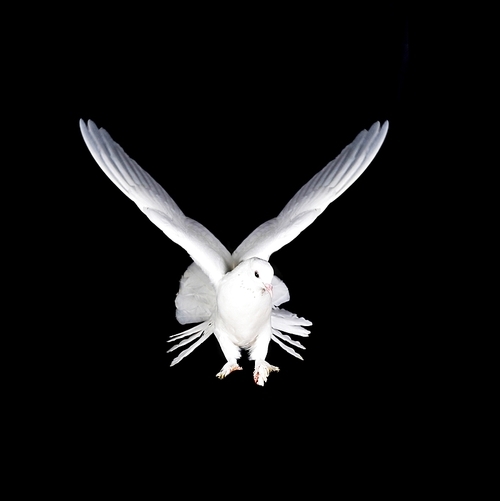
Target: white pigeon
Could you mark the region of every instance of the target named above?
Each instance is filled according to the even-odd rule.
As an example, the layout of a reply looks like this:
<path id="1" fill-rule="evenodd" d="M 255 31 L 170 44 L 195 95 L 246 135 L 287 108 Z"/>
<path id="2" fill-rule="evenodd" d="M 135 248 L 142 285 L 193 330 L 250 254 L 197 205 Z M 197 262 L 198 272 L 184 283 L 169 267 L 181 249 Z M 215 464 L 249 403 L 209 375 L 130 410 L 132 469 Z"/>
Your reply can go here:
<path id="1" fill-rule="evenodd" d="M 188 268 L 180 280 L 180 288 L 175 300 L 177 321 L 182 324 L 198 324 L 186 331 L 170 336 L 170 341 L 179 341 L 170 351 L 192 343 L 170 363 L 173 367 L 214 333 L 227 361 L 216 376 L 221 379 L 241 368 L 238 364 L 242 349 L 248 351 L 249 360 L 255 361 L 254 381 L 263 387 L 270 372 L 280 370 L 266 361 L 269 343 L 273 340 L 291 355 L 303 359 L 291 346 L 304 349 L 300 342 L 283 333 L 307 337 L 310 332 L 304 328 L 313 323 L 278 307 L 290 298 L 287 286 L 277 277 L 268 261 L 271 255 L 298 236 L 311 223 L 364 172 L 379 150 L 387 134 L 388 121 L 381 126 L 377 121 L 368 131 L 364 130 L 334 160 L 330 162 L 295 194 L 278 216 L 262 224 L 249 235 L 232 254 L 225 247 L 213 234 L 198 222 L 185 216 L 178 206 L 162 187 L 132 159 L 123 150 L 104 129 L 98 129 L 90 119 L 87 125 L 80 119 L 80 128 L 85 142 L 96 162 L 119 189 L 126 195 L 172 240 L 186 250 L 194 261 Z"/>

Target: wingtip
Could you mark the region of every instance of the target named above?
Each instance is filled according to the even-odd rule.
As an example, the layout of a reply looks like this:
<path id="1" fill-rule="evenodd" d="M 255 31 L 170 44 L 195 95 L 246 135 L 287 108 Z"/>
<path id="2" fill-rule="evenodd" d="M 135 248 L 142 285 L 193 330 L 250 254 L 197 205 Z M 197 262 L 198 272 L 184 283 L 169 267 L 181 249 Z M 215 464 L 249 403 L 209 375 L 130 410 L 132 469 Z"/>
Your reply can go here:
<path id="1" fill-rule="evenodd" d="M 95 123 L 91 120 L 87 120 L 87 124 L 81 117 L 79 120 L 80 129 L 82 130 L 84 129 L 88 130 L 93 129 L 97 129 L 97 127 Z"/>
<path id="2" fill-rule="evenodd" d="M 389 125 L 389 121 L 387 119 L 382 125 L 381 130 L 380 128 L 379 134 L 382 139 L 382 141 L 386 139 L 385 138 L 387 134 Z"/>
<path id="3" fill-rule="evenodd" d="M 385 120 L 381 126 L 379 121 L 374 122 L 368 131 L 363 131 L 363 133 L 369 132 L 368 133 L 371 137 L 375 137 L 382 138 L 382 142 L 384 140 L 388 130 L 389 124 L 389 120 Z"/>
<path id="4" fill-rule="evenodd" d="M 90 120 L 88 120 L 86 124 L 83 119 L 80 118 L 79 123 L 79 125 L 82 135 L 85 137 L 90 133 L 91 129 L 94 125 L 94 123 Z"/>
<path id="5" fill-rule="evenodd" d="M 389 124 L 389 122 L 390 121 L 386 120 L 381 125 L 380 121 L 377 121 L 373 123 L 369 130 L 373 130 L 382 131 L 386 132 L 388 128 Z"/>

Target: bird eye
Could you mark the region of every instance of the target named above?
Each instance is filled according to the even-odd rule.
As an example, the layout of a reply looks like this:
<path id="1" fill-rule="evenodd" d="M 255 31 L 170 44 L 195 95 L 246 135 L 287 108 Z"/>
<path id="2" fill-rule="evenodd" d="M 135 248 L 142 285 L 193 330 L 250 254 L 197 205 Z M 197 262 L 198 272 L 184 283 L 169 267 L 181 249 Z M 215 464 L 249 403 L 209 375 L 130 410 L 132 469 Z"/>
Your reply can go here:
<path id="1" fill-rule="evenodd" d="M 254 274 L 256 278 L 259 278 L 259 272 L 257 271 L 255 271 Z"/>

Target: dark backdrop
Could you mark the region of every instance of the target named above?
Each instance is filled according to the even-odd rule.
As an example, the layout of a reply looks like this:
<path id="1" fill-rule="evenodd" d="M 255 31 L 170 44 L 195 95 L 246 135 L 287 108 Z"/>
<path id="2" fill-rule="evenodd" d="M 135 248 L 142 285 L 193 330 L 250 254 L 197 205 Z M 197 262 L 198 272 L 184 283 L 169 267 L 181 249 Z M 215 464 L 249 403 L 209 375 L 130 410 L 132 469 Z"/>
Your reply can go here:
<path id="1" fill-rule="evenodd" d="M 91 417 L 140 415 L 141 426 L 150 419 L 174 430 L 188 415 L 201 424 L 207 416 L 219 416 L 244 434 L 237 424 L 242 415 L 255 416 L 256 423 L 284 423 L 300 414 L 314 420 L 337 419 L 337 429 L 364 430 L 367 418 L 383 427 L 397 415 L 404 428 L 416 391 L 414 370 L 418 315 L 410 301 L 415 247 L 412 230 L 416 225 L 412 185 L 410 134 L 412 112 L 409 15 L 397 4 L 383 6 L 302 12 L 300 8 L 267 9 L 255 7 L 232 12 L 210 8 L 172 9 L 136 18 L 132 11 L 120 20 L 87 15 L 77 28 L 65 27 L 64 37 L 54 41 L 54 52 L 67 40 L 71 48 L 60 59 L 59 78 L 53 89 L 58 96 L 57 115 L 60 128 L 52 133 L 71 154 L 64 163 L 64 178 L 72 188 L 60 203 L 72 206 L 71 219 L 62 212 L 54 212 L 59 234 L 64 236 L 53 255 L 63 278 L 60 301 L 65 313 L 57 343 L 57 370 L 77 409 Z M 305 339 L 304 361 L 296 360 L 272 342 L 267 361 L 280 367 L 263 389 L 253 384 L 251 363 L 221 382 L 214 377 L 225 361 L 213 336 L 173 369 L 168 366 L 176 353 L 166 354 L 168 337 L 184 328 L 176 322 L 174 301 L 180 277 L 191 261 L 186 252 L 168 239 L 105 176 L 90 155 L 79 133 L 78 120 L 82 118 L 105 128 L 124 149 L 167 190 L 185 214 L 203 223 L 232 251 L 257 225 L 277 215 L 293 194 L 358 134 L 376 121 L 390 121 L 387 139 L 368 170 L 299 237 L 271 257 L 271 263 L 290 289 L 291 299 L 284 307 L 312 321 L 311 336 Z M 303 429 L 304 437 L 313 438 L 315 426 Z"/>

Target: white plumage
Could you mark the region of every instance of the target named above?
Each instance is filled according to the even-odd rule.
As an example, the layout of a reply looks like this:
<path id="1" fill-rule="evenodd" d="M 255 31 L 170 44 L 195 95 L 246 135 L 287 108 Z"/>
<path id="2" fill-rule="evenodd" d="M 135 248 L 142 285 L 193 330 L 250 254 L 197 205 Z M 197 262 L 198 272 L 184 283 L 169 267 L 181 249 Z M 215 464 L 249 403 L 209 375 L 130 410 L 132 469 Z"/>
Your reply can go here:
<path id="1" fill-rule="evenodd" d="M 275 274 L 268 261 L 271 255 L 291 241 L 309 225 L 364 172 L 382 145 L 388 130 L 388 121 L 381 126 L 377 121 L 368 131 L 362 131 L 334 160 L 329 163 L 298 191 L 277 217 L 262 224 L 249 235 L 232 255 L 213 234 L 198 222 L 185 216 L 178 206 L 162 187 L 115 143 L 107 132 L 90 121 L 86 124 L 80 119 L 80 129 L 86 144 L 97 163 L 118 188 L 133 201 L 168 237 L 187 251 L 193 260 L 181 279 L 179 292 L 175 300 L 177 320 L 182 324 L 198 323 L 186 331 L 170 336 L 170 341 L 179 342 L 168 351 L 187 346 L 170 364 L 175 365 L 188 355 L 212 334 L 216 336 L 227 362 L 216 376 L 223 378 L 233 371 L 240 369 L 237 361 L 241 355 L 241 350 L 247 350 L 250 359 L 255 361 L 254 379 L 257 384 L 264 385 L 270 372 L 278 369 L 266 361 L 269 342 L 273 340 L 290 354 L 302 359 L 293 347 L 304 349 L 302 344 L 288 335 L 308 337 L 311 322 L 278 307 L 289 299 L 288 288 Z"/>

